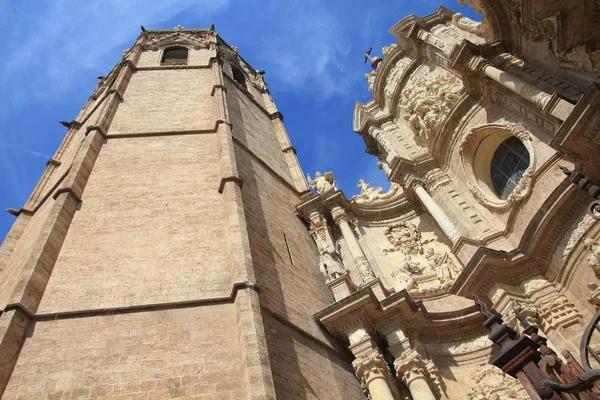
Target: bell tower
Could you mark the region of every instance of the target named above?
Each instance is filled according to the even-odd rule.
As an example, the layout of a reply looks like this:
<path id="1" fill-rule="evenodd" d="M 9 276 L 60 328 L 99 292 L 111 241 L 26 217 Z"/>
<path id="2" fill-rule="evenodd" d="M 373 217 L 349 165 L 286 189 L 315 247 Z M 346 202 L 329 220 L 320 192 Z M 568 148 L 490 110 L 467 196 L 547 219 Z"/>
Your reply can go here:
<path id="1" fill-rule="evenodd" d="M 318 270 L 319 254 L 302 221 L 294 214 L 294 208 L 309 191 L 284 127 L 282 114 L 277 110 L 260 72 L 252 67 L 212 29 L 185 29 L 179 26 L 172 30 L 144 30 L 119 63 L 105 76 L 78 115 L 67 125 L 67 134 L 25 205 L 14 213 L 17 219 L 0 249 L 0 391 L 5 398 L 81 397 L 258 399 L 363 398 L 346 349 L 317 325 L 312 315 L 334 301 Z"/>

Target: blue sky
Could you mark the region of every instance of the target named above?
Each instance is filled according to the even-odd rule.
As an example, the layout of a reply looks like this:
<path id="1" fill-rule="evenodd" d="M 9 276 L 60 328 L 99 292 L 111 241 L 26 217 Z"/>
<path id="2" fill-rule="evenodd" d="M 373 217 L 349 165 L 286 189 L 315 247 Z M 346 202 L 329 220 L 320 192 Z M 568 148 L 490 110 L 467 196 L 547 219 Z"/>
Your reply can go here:
<path id="1" fill-rule="evenodd" d="M 0 69 L 0 210 L 22 207 L 44 170 L 46 161 L 53 155 L 67 130 L 57 121 L 73 119 L 97 84 L 97 76 L 106 75 L 139 34 L 141 24 L 150 29 L 171 29 L 178 24 L 188 28 L 205 28 L 214 22 L 217 31 L 228 43 L 239 48 L 240 54 L 257 69 L 266 71 L 265 77 L 279 110 L 283 113 L 285 125 L 305 173 L 333 171 L 338 186 L 350 197 L 358 192 L 357 179 L 364 179 L 376 186 L 389 187 L 382 172 L 377 169 L 375 157 L 365 154 L 362 139 L 352 131 L 352 114 L 355 101 L 367 102 L 370 98 L 364 75 L 371 67 L 362 63 L 362 53 L 370 46 L 379 55 L 381 47 L 396 41 L 387 31 L 395 22 L 410 14 L 423 16 L 433 12 L 441 5 L 476 19 L 471 10 L 459 6 L 456 0 L 387 1 L 369 0 L 249 0 L 239 1 L 217 0 L 63 0 L 23 2 L 0 0 L 0 53 L 2 57 Z M 5 237 L 16 217 L 0 211 L 0 241 Z"/>

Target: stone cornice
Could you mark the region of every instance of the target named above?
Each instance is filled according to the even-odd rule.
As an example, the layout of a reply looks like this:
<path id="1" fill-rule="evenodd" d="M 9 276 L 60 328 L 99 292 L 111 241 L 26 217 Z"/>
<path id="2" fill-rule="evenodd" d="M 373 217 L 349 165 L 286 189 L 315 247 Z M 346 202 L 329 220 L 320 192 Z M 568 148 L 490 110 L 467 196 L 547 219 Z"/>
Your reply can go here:
<path id="1" fill-rule="evenodd" d="M 429 312 L 421 301 L 414 301 L 408 293 L 404 290 L 387 297 L 379 301 L 371 286 L 366 286 L 347 297 L 317 312 L 314 316 L 331 334 L 347 342 L 345 330 L 350 326 L 355 326 L 357 316 L 379 331 L 388 331 L 392 326 L 416 333 L 423 342 L 445 342 L 465 340 L 480 335 L 484 332 L 482 317 L 475 305 L 451 312 Z M 457 320 L 465 328 L 460 330 L 456 329 Z"/>

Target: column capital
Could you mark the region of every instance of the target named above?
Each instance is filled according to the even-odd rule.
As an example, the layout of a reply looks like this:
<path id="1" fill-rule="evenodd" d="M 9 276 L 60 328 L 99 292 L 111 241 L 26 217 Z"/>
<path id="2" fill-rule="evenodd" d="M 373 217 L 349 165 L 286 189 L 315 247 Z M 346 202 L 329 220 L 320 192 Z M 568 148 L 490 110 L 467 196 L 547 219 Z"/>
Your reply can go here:
<path id="1" fill-rule="evenodd" d="M 387 380 L 391 378 L 391 373 L 387 363 L 378 349 L 373 349 L 368 352 L 356 358 L 352 363 L 356 375 L 359 380 L 367 385 L 372 379 L 383 378 Z"/>
<path id="2" fill-rule="evenodd" d="M 472 56 L 467 63 L 469 70 L 481 76 L 485 76 L 485 67 L 493 66 L 490 60 L 481 56 Z"/>
<path id="3" fill-rule="evenodd" d="M 398 378 L 401 378 L 406 385 L 408 385 L 415 379 L 424 379 L 427 375 L 426 363 L 416 349 L 411 349 L 404 353 L 394 361 L 394 365 Z"/>
<path id="4" fill-rule="evenodd" d="M 343 222 L 349 222 L 349 217 L 346 211 L 340 206 L 335 206 L 331 211 L 331 215 L 336 224 L 338 225 Z"/>

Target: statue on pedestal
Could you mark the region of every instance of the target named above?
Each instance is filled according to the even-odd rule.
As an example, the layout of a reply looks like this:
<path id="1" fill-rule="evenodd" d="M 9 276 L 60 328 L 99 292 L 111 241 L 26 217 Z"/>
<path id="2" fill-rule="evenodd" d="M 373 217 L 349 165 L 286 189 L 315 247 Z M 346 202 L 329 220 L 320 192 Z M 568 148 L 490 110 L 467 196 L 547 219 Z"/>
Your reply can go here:
<path id="1" fill-rule="evenodd" d="M 339 251 L 331 245 L 327 243 L 323 243 L 319 248 L 319 250 L 321 255 L 320 259 L 319 266 L 320 271 L 326 279 L 326 283 L 338 278 L 346 274 L 347 272 L 343 265 Z"/>

